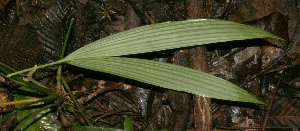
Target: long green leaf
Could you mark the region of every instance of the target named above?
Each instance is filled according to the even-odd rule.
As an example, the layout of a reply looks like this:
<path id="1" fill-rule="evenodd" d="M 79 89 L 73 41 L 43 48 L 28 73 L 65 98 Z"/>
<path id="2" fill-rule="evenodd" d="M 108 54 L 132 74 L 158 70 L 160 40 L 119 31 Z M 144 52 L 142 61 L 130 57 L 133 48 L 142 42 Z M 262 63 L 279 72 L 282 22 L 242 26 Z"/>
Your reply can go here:
<path id="1" fill-rule="evenodd" d="M 190 69 L 173 65 L 151 61 L 136 59 L 112 57 L 113 56 L 119 56 L 142 53 L 178 48 L 199 45 L 237 40 L 241 40 L 257 38 L 268 38 L 266 37 L 281 39 L 267 32 L 251 26 L 225 21 L 213 19 L 201 19 L 199 20 L 191 20 L 172 22 L 168 22 L 144 26 L 133 29 L 112 35 L 94 42 L 83 47 L 72 53 L 62 60 L 35 68 L 28 69 L 8 75 L 11 76 L 38 68 L 42 68 L 47 66 L 64 62 L 77 66 L 85 68 L 109 73 L 132 79 L 170 89 L 187 92 L 195 94 L 207 96 L 213 98 L 236 101 L 259 103 L 262 103 L 251 95 L 233 84 L 222 79 L 200 72 Z"/>
<path id="2" fill-rule="evenodd" d="M 186 92 L 199 95 L 203 95 L 207 97 L 221 99 L 225 100 L 247 102 L 258 103 L 262 103 L 254 97 L 244 90 L 231 83 L 227 81 L 209 74 L 201 72 L 188 68 L 166 63 L 149 60 L 138 59 L 134 58 L 112 57 L 92 57 L 88 58 L 82 59 L 77 59 L 67 62 L 70 64 L 81 67 L 97 71 L 104 72 L 136 80 L 150 84 L 169 89 Z"/>
<path id="3" fill-rule="evenodd" d="M 184 21 L 168 22 L 150 25 L 143 26 L 109 36 L 89 44 L 83 47 L 69 55 L 68 58 L 104 56 L 118 56 L 134 54 L 150 52 L 162 50 L 178 48 L 197 45 L 201 45 L 213 43 L 230 41 L 237 40 L 241 40 L 257 38 L 264 38 L 268 37 L 281 39 L 270 33 L 251 26 L 246 25 L 237 23 L 214 19 L 198 19 L 194 20 L 188 20 Z"/>

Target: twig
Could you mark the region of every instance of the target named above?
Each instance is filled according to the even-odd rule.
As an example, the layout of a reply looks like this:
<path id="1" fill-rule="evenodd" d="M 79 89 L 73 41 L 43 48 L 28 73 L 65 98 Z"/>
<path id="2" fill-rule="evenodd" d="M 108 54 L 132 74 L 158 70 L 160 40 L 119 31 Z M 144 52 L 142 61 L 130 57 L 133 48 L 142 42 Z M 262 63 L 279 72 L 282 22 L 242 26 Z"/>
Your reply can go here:
<path id="1" fill-rule="evenodd" d="M 262 131 L 266 131 L 267 124 L 268 122 L 268 118 L 273 104 L 277 93 L 278 91 L 279 85 L 281 81 L 283 74 L 283 72 L 282 72 L 280 77 L 276 85 L 274 92 L 272 94 L 271 99 L 268 104 L 268 108 L 264 118 Z"/>

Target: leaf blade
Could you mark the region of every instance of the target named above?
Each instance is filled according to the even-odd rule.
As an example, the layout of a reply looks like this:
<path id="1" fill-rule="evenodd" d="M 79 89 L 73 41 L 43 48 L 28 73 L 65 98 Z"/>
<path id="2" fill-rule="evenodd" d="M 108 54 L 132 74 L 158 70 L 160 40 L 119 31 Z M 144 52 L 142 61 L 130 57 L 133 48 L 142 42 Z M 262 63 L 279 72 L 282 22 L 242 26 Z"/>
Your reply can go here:
<path id="1" fill-rule="evenodd" d="M 150 60 L 146 60 L 134 58 L 112 57 L 90 57 L 92 58 L 77 59 L 68 61 L 69 64 L 77 66 L 84 68 L 107 73 L 116 75 L 127 78 L 136 80 L 153 85 L 169 89 L 186 92 L 198 95 L 203 95 L 212 98 L 234 101 L 248 102 L 257 103 L 261 104 L 262 102 L 258 100 L 253 96 L 246 91 L 227 81 L 209 74 L 197 71 L 192 69 L 171 64 L 154 61 Z"/>
<path id="2" fill-rule="evenodd" d="M 257 38 L 265 38 L 267 37 L 280 39 L 270 33 L 251 26 L 241 24 L 237 23 L 220 20 L 212 19 L 197 19 L 193 20 L 180 21 L 172 22 L 168 22 L 144 26 L 136 28 L 115 34 L 99 40 L 89 44 L 74 52 L 66 57 L 70 58 L 96 56 L 118 56 L 127 55 L 150 52 L 171 49 L 192 46 L 199 45 L 203 45 L 213 43 L 230 41 L 237 40 L 241 40 Z"/>

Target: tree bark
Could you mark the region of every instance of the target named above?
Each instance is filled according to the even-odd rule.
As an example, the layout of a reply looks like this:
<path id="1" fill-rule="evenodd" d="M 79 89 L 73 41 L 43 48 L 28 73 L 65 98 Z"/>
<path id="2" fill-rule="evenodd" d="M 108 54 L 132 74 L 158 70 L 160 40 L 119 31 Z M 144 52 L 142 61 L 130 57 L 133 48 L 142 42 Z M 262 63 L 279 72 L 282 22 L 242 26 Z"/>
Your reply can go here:
<path id="1" fill-rule="evenodd" d="M 194 106 L 194 117 L 195 127 L 195 131 L 211 131 L 212 129 L 212 117 L 211 106 L 211 102 L 210 98 L 196 95 L 194 95 L 194 100 L 193 98 Z M 207 60 L 206 55 L 207 55 L 205 47 L 198 47 L 191 49 L 191 67 L 197 70 L 202 71 L 208 71 Z"/>
<path id="2" fill-rule="evenodd" d="M 175 91 L 173 90 L 167 90 L 166 93 L 168 97 L 168 100 L 170 104 L 172 109 L 172 113 L 169 124 L 168 129 L 168 130 L 173 131 L 183 131 L 187 130 L 189 119 L 191 114 L 192 106 L 192 95 L 188 93 Z M 190 67 L 190 55 L 189 50 L 179 50 L 181 51 L 177 51 L 174 53 L 173 64 L 174 64 L 187 67 Z"/>
<path id="3" fill-rule="evenodd" d="M 211 102 L 210 98 L 196 95 L 195 94 L 193 99 L 194 105 L 194 113 L 195 131 L 212 131 L 212 119 L 211 106 Z M 188 0 L 187 5 L 187 13 L 188 19 L 205 18 L 209 18 L 210 14 L 211 8 L 210 9 L 211 4 L 207 3 L 210 0 Z M 201 71 L 206 72 L 208 71 L 207 58 L 206 48 L 204 46 L 200 46 L 192 49 L 190 49 L 191 68 Z"/>

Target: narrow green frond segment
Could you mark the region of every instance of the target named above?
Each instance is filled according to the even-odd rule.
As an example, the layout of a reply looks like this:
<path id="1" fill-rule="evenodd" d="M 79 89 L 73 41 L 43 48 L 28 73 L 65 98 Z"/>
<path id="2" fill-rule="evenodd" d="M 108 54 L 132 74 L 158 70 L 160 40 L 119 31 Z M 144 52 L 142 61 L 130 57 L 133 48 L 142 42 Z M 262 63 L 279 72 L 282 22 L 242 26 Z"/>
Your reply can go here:
<path id="1" fill-rule="evenodd" d="M 146 60 L 133 58 L 111 57 L 91 57 L 89 58 L 80 59 L 76 59 L 67 62 L 70 64 L 84 68 L 116 75 L 123 77 L 132 79 L 146 83 L 165 88 L 180 91 L 182 91 L 198 95 L 202 95 L 207 97 L 226 100 L 256 103 L 262 103 L 253 96 L 246 91 L 227 81 L 209 74 L 197 71 L 192 69 L 171 64 L 154 61 L 150 60 Z"/>
<path id="2" fill-rule="evenodd" d="M 101 56 L 118 56 L 134 54 L 150 52 L 184 47 L 199 45 L 237 40 L 241 40 L 257 38 L 267 38 L 267 37 L 280 39 L 270 33 L 251 26 L 246 25 L 237 23 L 214 19 L 196 19 L 192 20 L 169 22 L 161 23 L 143 26 L 112 35 L 89 44 L 78 50 L 74 52 L 67 57 L 72 58 L 80 57 Z"/>

